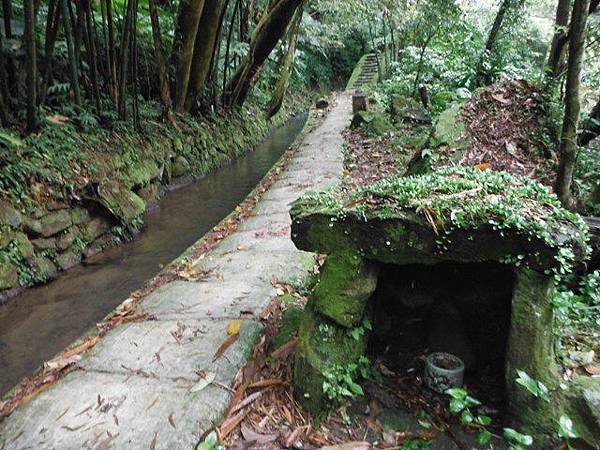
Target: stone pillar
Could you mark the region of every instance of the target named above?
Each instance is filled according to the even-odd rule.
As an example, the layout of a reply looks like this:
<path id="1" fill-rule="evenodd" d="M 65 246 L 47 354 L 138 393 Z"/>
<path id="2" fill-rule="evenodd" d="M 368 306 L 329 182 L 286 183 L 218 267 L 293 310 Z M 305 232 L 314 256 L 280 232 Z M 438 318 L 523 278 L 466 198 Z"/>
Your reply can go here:
<path id="1" fill-rule="evenodd" d="M 559 380 L 554 348 L 554 316 L 552 304 L 554 285 L 552 278 L 529 269 L 516 269 L 512 300 L 511 323 L 507 349 L 505 375 L 509 415 L 515 421 L 522 425 L 523 429 L 534 436 L 541 436 L 552 432 L 555 427 L 554 412 L 552 404 L 536 398 L 514 381 L 518 376 L 516 370 L 523 370 L 534 379 L 542 382 L 550 389 L 556 388 L 557 381 Z"/>
<path id="2" fill-rule="evenodd" d="M 316 422 L 325 417 L 331 403 L 323 389 L 323 384 L 327 379 L 327 374 L 339 370 L 345 370 L 351 364 L 355 363 L 366 354 L 367 335 L 365 331 L 351 335 L 348 330 L 361 325 L 366 304 L 376 287 L 377 281 L 377 266 L 363 259 L 358 252 L 351 250 L 342 250 L 329 255 L 321 273 L 321 279 L 305 309 L 305 315 L 300 328 L 294 364 L 294 382 L 296 399 L 313 415 Z"/>
<path id="3" fill-rule="evenodd" d="M 367 111 L 369 108 L 369 100 L 367 94 L 363 93 L 358 93 L 354 94 L 352 99 L 353 105 L 353 114 L 356 114 L 361 111 Z"/>

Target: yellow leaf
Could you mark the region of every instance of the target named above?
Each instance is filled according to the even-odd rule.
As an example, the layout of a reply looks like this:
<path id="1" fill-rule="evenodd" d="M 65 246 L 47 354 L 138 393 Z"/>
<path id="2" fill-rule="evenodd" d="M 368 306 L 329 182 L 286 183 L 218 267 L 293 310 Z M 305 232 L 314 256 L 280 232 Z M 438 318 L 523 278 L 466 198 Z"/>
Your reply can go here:
<path id="1" fill-rule="evenodd" d="M 233 335 L 239 333 L 242 322 L 241 320 L 231 320 L 228 327 L 226 331 L 228 335 Z"/>

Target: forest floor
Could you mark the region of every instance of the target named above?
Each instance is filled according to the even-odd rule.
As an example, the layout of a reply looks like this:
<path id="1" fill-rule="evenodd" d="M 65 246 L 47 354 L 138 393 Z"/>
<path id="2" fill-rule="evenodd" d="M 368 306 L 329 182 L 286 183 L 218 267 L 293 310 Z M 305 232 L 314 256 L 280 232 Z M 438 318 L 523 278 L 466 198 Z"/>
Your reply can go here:
<path id="1" fill-rule="evenodd" d="M 305 137 L 288 160 L 286 169 L 276 168 L 270 175 L 273 180 L 268 190 L 263 188 L 249 218 L 235 225 L 235 231 L 209 249 L 205 243 L 216 239 L 211 235 L 189 254 L 187 265 L 179 270 L 179 278 L 155 283 L 161 286 L 144 299 L 132 297 L 117 310 L 114 323 L 107 321 L 105 332 L 91 338 L 47 363 L 37 384 L 23 385 L 15 391 L 18 402 L 9 399 L 0 405 L 3 414 L 10 413 L 0 424 L 0 448 L 191 448 L 218 422 L 230 404 L 234 379 L 251 354 L 262 329 L 259 319 L 267 314 L 263 309 L 281 293 L 282 286 L 300 286 L 306 283 L 315 265 L 314 255 L 296 250 L 290 239 L 289 205 L 305 191 L 322 189 L 341 178 L 343 161 L 341 132 L 350 120 L 350 99 L 342 93 L 321 125 Z"/>

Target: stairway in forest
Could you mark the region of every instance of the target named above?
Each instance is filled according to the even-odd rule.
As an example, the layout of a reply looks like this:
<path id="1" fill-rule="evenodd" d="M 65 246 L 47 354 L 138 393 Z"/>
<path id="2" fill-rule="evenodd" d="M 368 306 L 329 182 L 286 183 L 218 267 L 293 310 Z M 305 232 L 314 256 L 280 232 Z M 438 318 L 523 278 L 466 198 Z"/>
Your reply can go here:
<path id="1" fill-rule="evenodd" d="M 376 80 L 378 73 L 377 56 L 373 53 L 364 56 L 363 60 L 360 61 L 355 70 L 359 73 L 354 73 L 348 85 L 347 89 L 356 89 L 368 84 Z"/>

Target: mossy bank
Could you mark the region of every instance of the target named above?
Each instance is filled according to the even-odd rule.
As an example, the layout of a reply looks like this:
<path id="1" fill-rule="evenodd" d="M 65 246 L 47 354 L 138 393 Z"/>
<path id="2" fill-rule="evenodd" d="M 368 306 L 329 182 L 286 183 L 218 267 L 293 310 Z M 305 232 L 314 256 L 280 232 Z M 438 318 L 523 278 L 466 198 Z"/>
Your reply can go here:
<path id="1" fill-rule="evenodd" d="M 180 117 L 176 127 L 160 120 L 160 110 L 147 107 L 137 128 L 117 122 L 111 128 L 85 127 L 61 117 L 50 116 L 42 131 L 23 140 L 4 132 L 0 133 L 0 291 L 0 304 L 24 289 L 47 281 L 107 247 L 131 239 L 143 224 L 144 211 L 157 204 L 165 190 L 202 177 L 252 149 L 275 127 L 283 123 L 292 112 L 302 109 L 305 103 L 303 98 L 295 98 L 287 101 L 279 114 L 269 121 L 262 111 L 251 106 L 223 116 L 213 116 L 200 121 L 190 116 Z"/>

